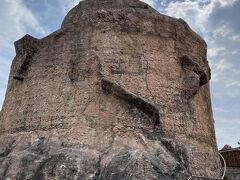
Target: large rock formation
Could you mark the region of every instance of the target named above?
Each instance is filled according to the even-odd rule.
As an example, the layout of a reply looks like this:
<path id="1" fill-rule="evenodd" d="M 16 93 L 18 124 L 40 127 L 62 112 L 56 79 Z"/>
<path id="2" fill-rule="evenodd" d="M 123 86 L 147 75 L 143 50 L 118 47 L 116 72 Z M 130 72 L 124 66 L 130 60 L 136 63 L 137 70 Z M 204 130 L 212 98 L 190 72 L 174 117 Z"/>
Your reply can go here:
<path id="1" fill-rule="evenodd" d="M 27 35 L 15 43 L 16 53 L 11 69 L 5 101 L 0 116 L 0 178 L 5 179 L 59 179 L 116 180 L 124 179 L 139 180 L 151 180 L 155 179 L 176 180 L 186 179 L 191 175 L 198 175 L 210 177 L 220 177 L 221 166 L 216 145 L 209 89 L 210 71 L 206 57 L 207 47 L 203 39 L 193 32 L 183 20 L 173 18 L 160 14 L 145 3 L 134 0 L 85 0 L 71 10 L 64 20 L 61 29 L 42 39 L 37 39 Z"/>

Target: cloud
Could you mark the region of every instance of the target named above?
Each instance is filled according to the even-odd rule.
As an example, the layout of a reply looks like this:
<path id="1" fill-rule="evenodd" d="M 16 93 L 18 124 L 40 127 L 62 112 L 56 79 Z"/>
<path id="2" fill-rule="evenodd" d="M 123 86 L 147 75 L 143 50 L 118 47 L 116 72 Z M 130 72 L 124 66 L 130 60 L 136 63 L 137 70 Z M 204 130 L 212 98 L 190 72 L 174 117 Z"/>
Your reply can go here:
<path id="1" fill-rule="evenodd" d="M 219 149 L 223 148 L 225 144 L 231 145 L 232 147 L 236 147 L 237 145 L 238 140 L 239 142 L 240 137 L 239 133 L 237 137 L 237 132 L 238 128 L 234 127 L 236 128 L 227 128 L 223 126 L 224 127 L 217 127 L 216 129 L 216 133 L 218 138 L 217 141 L 218 147 Z"/>
<path id="2" fill-rule="evenodd" d="M 228 88 L 234 86 L 240 87 L 240 81 L 233 81 L 226 84 L 227 89 Z"/>
<path id="3" fill-rule="evenodd" d="M 156 7 L 158 0 L 140 0 L 148 4 L 153 7 Z"/>
<path id="4" fill-rule="evenodd" d="M 38 21 L 30 10 L 27 8 L 22 0 L 10 1 L 12 0 L 3 0 L 1 3 L 0 11 L 1 21 L 0 23 L 1 27 L 1 39 L 3 36 L 8 37 L 17 37 L 21 36 L 25 33 L 28 28 L 32 31 L 37 32 L 40 34 L 45 34 L 45 32 L 41 25 L 38 22 Z"/>
<path id="5" fill-rule="evenodd" d="M 234 35 L 230 37 L 230 40 L 237 42 L 240 42 L 240 35 L 238 34 L 239 35 Z"/>
<path id="6" fill-rule="evenodd" d="M 223 108 L 219 107 L 215 107 L 212 109 L 216 112 L 223 113 L 231 112 L 229 111 L 231 110 Z"/>
<path id="7" fill-rule="evenodd" d="M 212 64 L 212 81 L 215 82 L 219 82 L 225 80 L 223 79 L 225 78 L 220 76 L 226 72 L 226 71 L 230 71 L 232 68 L 232 64 L 228 62 L 224 59 L 220 59 L 222 60 L 218 60 L 216 64 Z"/>
<path id="8" fill-rule="evenodd" d="M 222 7 L 225 6 L 233 6 L 235 3 L 240 2 L 239 0 L 213 0 L 216 2 L 214 3 L 219 3 L 221 7 L 222 5 Z"/>
<path id="9" fill-rule="evenodd" d="M 224 24 L 220 27 L 216 28 L 213 32 L 213 36 L 216 38 L 225 38 L 229 36 L 232 32 L 232 31 L 227 24 Z"/>
<path id="10" fill-rule="evenodd" d="M 67 14 L 65 13 L 67 12 L 79 3 L 82 0 L 58 0 L 59 3 L 61 7 L 63 15 Z M 159 0 L 140 0 L 148 4 L 153 7 L 156 7 Z"/>
<path id="11" fill-rule="evenodd" d="M 227 50 L 223 47 L 211 47 L 213 48 L 209 48 L 208 51 L 208 57 L 211 58 L 218 56 L 226 51 Z"/>
<path id="12" fill-rule="evenodd" d="M 200 1 L 196 1 L 187 0 L 183 1 L 174 1 L 170 2 L 164 10 L 164 13 L 177 18 L 181 18 L 188 22 L 192 28 L 199 32 L 205 31 L 205 25 L 209 16 L 213 10 L 214 6 L 214 3 L 211 1 L 203 1 L 206 3 L 201 3 Z"/>
<path id="13" fill-rule="evenodd" d="M 239 43 L 240 41 L 240 32 L 235 30 L 231 27 L 231 25 L 226 22 L 223 22 L 223 23 L 219 25 L 212 30 L 212 38 L 214 38 L 210 41 L 216 42 L 216 39 L 223 40 L 226 42 L 227 41 L 232 41 L 232 43 Z"/>
<path id="14" fill-rule="evenodd" d="M 232 98 L 240 98 L 240 71 L 237 66 L 234 65 L 234 62 L 231 62 L 231 60 L 221 59 L 217 61 L 215 61 L 215 63 L 211 65 L 212 67 L 212 84 L 214 87 L 218 87 L 219 88 L 214 88 L 213 91 L 214 97 L 217 98 L 221 99 L 223 101 L 226 97 L 227 99 Z"/>
<path id="15" fill-rule="evenodd" d="M 224 118 L 219 118 L 219 122 L 224 124 L 227 123 L 238 125 L 240 125 L 240 119 L 238 118 L 230 118 L 232 119 Z"/>
<path id="16" fill-rule="evenodd" d="M 0 19 L 1 17 L 0 25 L 1 29 L 0 36 L 0 50 L 1 48 L 0 55 L 0 82 L 1 86 L 0 93 L 1 98 L 0 101 L 0 110 L 2 103 L 3 99 L 5 92 L 7 80 L 11 63 L 15 53 L 14 48 L 13 42 L 19 39 L 27 33 L 33 32 L 32 33 L 40 36 L 46 34 L 45 30 L 40 24 L 37 19 L 31 11 L 25 5 L 23 0 L 14 0 L 16 1 L 8 0 L 2 0 L 0 8 Z"/>
<path id="17" fill-rule="evenodd" d="M 220 6 L 220 7 L 233 6 L 235 3 L 240 2 L 240 0 L 198 0 L 194 1 L 190 0 L 185 0 L 181 1 L 169 1 L 167 4 L 165 1 L 165 7 L 163 11 L 165 13 L 169 15 L 177 18 L 181 18 L 187 21 L 193 29 L 201 33 L 207 31 L 206 27 L 207 21 L 208 23 L 208 18 L 214 10 Z"/>
<path id="18" fill-rule="evenodd" d="M 8 55 L 10 50 L 11 52 L 12 50 L 14 40 L 15 41 L 23 36 L 28 32 L 32 32 L 39 35 L 43 35 L 46 34 L 45 30 L 41 26 L 36 18 L 31 11 L 27 8 L 22 0 L 14 0 L 16 1 L 8 0 L 4 0 L 1 2 L 0 11 L 0 15 L 1 19 L 0 24 L 1 29 L 0 38 L 1 43 L 0 45 L 1 51 L 1 55 Z"/>
<path id="19" fill-rule="evenodd" d="M 216 63 L 215 61 L 219 61 L 219 58 L 218 57 L 224 57 L 228 55 L 235 55 L 240 54 L 240 52 L 236 49 L 229 49 L 229 48 L 224 46 L 224 45 L 216 45 L 212 47 L 209 47 L 208 50 L 208 58 L 209 58 L 213 61 L 209 62 L 211 63 L 215 62 Z M 217 56 L 217 59 L 215 60 L 213 60 L 216 58 Z"/>
<path id="20" fill-rule="evenodd" d="M 59 3 L 61 7 L 63 15 L 67 14 L 65 13 L 67 12 L 79 3 L 81 0 L 58 0 Z M 140 0 L 148 4 L 153 7 L 156 7 L 158 0 Z"/>
<path id="21" fill-rule="evenodd" d="M 63 15 L 65 16 L 68 11 L 70 10 L 80 2 L 82 0 L 58 0 L 58 2 L 62 10 Z"/>
<path id="22" fill-rule="evenodd" d="M 237 146 L 237 142 L 239 141 L 240 137 L 239 129 L 240 125 L 240 119 L 238 118 L 218 118 L 215 120 L 219 123 L 216 124 L 216 132 L 218 139 L 217 137 L 218 142 L 218 146 L 220 149 L 226 144 L 228 144 L 234 147 Z"/>

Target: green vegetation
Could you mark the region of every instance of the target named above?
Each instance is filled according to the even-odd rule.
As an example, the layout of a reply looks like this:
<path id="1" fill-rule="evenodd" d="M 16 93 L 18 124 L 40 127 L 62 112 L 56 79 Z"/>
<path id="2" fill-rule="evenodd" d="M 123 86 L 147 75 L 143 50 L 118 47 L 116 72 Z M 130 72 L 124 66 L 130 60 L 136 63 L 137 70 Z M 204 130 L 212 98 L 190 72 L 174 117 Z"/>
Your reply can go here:
<path id="1" fill-rule="evenodd" d="M 226 176 L 224 176 L 224 180 L 228 180 L 228 177 Z"/>

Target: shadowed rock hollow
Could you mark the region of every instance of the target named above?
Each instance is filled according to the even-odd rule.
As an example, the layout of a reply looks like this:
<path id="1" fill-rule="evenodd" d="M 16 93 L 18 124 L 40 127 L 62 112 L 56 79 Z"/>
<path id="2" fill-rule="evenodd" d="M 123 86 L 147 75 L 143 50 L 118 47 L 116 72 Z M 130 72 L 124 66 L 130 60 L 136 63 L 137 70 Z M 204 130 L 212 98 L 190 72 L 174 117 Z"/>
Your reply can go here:
<path id="1" fill-rule="evenodd" d="M 220 162 L 216 144 L 209 89 L 210 71 L 206 57 L 207 47 L 203 39 L 193 32 L 183 20 L 173 18 L 160 14 L 145 3 L 134 0 L 85 0 L 70 11 L 64 20 L 61 29 L 42 39 L 37 39 L 27 35 L 15 43 L 16 54 L 11 69 L 5 101 L 0 116 L 0 177 L 14 179 L 66 179 L 109 180 L 129 179 L 134 180 L 180 180 L 187 179 L 191 174 L 212 177 L 220 177 Z"/>

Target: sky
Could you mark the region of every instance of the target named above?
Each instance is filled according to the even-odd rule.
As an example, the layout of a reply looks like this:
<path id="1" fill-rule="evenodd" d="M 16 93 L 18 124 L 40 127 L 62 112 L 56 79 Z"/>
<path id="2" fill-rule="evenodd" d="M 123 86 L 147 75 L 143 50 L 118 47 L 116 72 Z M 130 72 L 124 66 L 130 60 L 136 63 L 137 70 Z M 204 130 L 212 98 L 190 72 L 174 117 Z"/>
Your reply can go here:
<path id="1" fill-rule="evenodd" d="M 211 88 L 212 103 L 215 123 L 218 147 L 221 148 L 226 144 L 236 147 L 240 137 L 240 48 L 240 0 L 143 0 L 161 13 L 174 17 L 184 19 L 192 29 L 205 39 L 208 45 L 208 60 L 212 71 Z M 78 4 L 80 0 L 0 0 L 0 91 L 0 110 L 3 103 L 6 90 L 10 66 L 15 55 L 14 42 L 22 37 L 27 33 L 37 38 L 41 38 L 60 28 L 61 22 L 69 10 L 73 7 Z"/>

